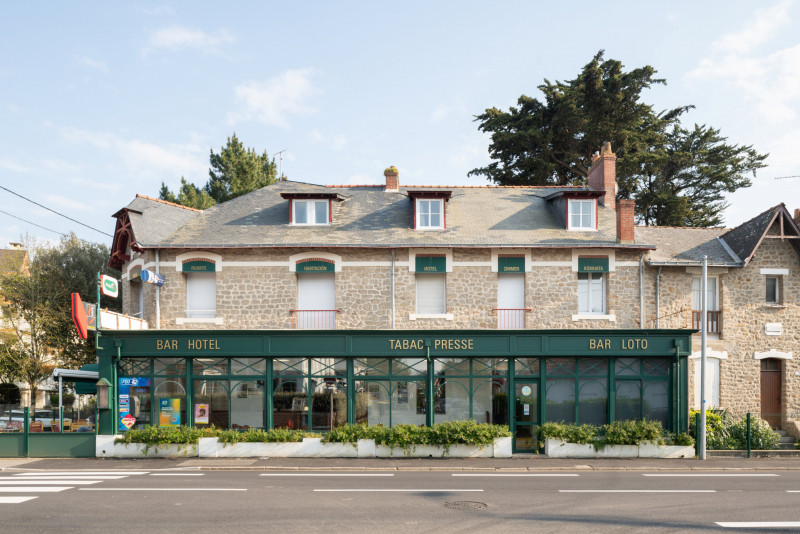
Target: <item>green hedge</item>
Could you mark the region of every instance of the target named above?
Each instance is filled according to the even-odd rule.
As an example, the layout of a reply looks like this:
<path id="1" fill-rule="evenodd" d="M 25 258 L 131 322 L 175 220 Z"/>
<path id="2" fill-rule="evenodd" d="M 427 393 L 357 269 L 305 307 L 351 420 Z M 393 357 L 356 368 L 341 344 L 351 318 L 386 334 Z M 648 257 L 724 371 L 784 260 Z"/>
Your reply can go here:
<path id="1" fill-rule="evenodd" d="M 747 423 L 745 418 L 736 417 L 725 411 L 716 412 L 706 411 L 706 450 L 747 450 Z M 758 416 L 751 416 L 751 450 L 764 450 L 777 449 L 780 442 L 780 436 L 772 430 L 769 424 Z M 690 426 L 689 431 L 692 436 L 697 436 L 696 417 L 697 411 L 691 411 L 689 420 Z"/>
<path id="2" fill-rule="evenodd" d="M 618 421 L 598 427 L 593 425 L 580 425 L 548 422 L 540 426 L 538 430 L 538 438 L 540 442 L 549 437 L 571 443 L 584 444 L 592 444 L 597 448 L 601 448 L 607 445 L 631 445 L 654 444 L 658 445 L 671 444 L 689 446 L 694 444 L 694 439 L 687 433 L 673 435 L 665 432 L 660 421 L 636 420 L 627 420 L 625 421 Z"/>
<path id="3" fill-rule="evenodd" d="M 252 429 L 244 431 L 216 428 L 212 426 L 202 428 L 183 426 L 176 427 L 156 426 L 149 426 L 139 429 L 133 429 L 128 431 L 122 436 L 115 439 L 115 443 L 122 443 L 126 444 L 137 443 L 145 444 L 149 447 L 169 444 L 190 445 L 197 444 L 200 438 L 215 437 L 222 443 L 255 442 L 299 442 L 306 437 L 320 437 L 320 434 L 307 431 L 277 428 L 272 430 Z"/>

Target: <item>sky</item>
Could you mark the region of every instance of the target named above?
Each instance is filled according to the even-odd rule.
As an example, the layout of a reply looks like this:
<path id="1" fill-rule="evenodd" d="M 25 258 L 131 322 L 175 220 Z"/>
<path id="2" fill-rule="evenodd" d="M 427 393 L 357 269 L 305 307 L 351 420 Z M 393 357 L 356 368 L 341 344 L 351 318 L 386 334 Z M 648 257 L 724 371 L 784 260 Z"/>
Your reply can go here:
<path id="1" fill-rule="evenodd" d="M 800 174 L 800 42 L 795 28 L 800 22 L 800 1 L 545 2 L 541 1 L 411 1 L 399 2 L 349 1 L 331 2 L 14 2 L 4 4 L 0 35 L 0 249 L 25 237 L 56 243 L 63 233 L 75 232 L 81 239 L 111 245 L 115 221 L 111 216 L 141 194 L 157 198 L 162 183 L 177 191 L 182 177 L 202 187 L 207 181 L 210 149 L 219 152 L 233 133 L 247 146 L 275 157 L 287 179 L 318 184 L 380 184 L 386 167 L 397 165 L 401 185 L 488 185 L 485 177 L 467 177 L 469 170 L 489 164 L 489 136 L 478 131 L 475 116 L 492 107 L 507 109 L 523 94 L 537 98 L 542 80 L 570 80 L 601 50 L 631 69 L 651 64 L 668 83 L 645 91 L 642 99 L 659 110 L 690 104 L 696 107 L 683 118 L 684 125 L 705 124 L 718 128 L 730 143 L 749 145 L 770 156 L 750 187 L 730 195 L 725 224 L 733 227 L 784 201 L 791 212 L 800 207 L 800 178 L 775 179 Z"/>

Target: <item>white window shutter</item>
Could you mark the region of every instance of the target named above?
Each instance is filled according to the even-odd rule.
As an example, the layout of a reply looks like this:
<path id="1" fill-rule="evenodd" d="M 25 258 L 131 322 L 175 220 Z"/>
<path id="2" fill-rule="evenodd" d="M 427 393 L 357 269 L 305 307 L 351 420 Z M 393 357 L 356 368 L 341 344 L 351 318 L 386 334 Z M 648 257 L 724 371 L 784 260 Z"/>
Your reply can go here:
<path id="1" fill-rule="evenodd" d="M 211 272 L 207 273 L 199 272 L 197 273 L 186 273 L 187 291 L 187 296 L 186 305 L 188 318 L 212 318 L 216 317 L 216 278 L 215 273 Z"/>
<path id="2" fill-rule="evenodd" d="M 298 310 L 331 310 L 335 309 L 335 277 L 334 273 L 298 273 Z"/>
<path id="3" fill-rule="evenodd" d="M 417 309 L 417 314 L 446 314 L 446 297 L 445 274 L 441 273 L 433 273 L 425 274 L 417 273 L 416 277 Z"/>
<path id="4" fill-rule="evenodd" d="M 498 276 L 498 295 L 497 308 L 502 309 L 520 309 L 524 308 L 524 274 L 520 273 L 500 273 Z"/>

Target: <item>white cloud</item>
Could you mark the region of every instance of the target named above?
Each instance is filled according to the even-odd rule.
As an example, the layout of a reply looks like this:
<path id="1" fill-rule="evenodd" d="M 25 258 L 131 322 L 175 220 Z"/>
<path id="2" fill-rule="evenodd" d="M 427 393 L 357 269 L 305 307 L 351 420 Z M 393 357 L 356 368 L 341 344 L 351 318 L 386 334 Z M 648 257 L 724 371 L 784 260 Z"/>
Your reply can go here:
<path id="1" fill-rule="evenodd" d="M 108 72 L 108 68 L 105 62 L 98 60 L 85 56 L 75 56 L 75 59 L 78 63 L 103 72 Z"/>
<path id="2" fill-rule="evenodd" d="M 0 169 L 20 173 L 30 173 L 31 169 L 17 162 L 10 158 L 0 158 Z"/>
<path id="3" fill-rule="evenodd" d="M 183 175 L 190 181 L 199 179 L 203 181 L 208 169 L 207 158 L 207 147 L 199 143 L 161 145 L 134 139 L 126 139 L 107 132 L 93 132 L 70 127 L 60 128 L 62 138 L 79 145 L 87 145 L 110 153 L 121 162 L 126 179 L 139 183 L 161 182 L 165 177 L 176 180 Z"/>
<path id="4" fill-rule="evenodd" d="M 137 10 L 147 15 L 165 15 L 174 14 L 174 12 L 171 8 L 167 6 L 163 6 L 149 7 L 138 6 Z"/>
<path id="5" fill-rule="evenodd" d="M 800 95 L 800 45 L 778 50 L 762 51 L 777 34 L 778 30 L 785 26 L 791 32 L 791 20 L 789 14 L 790 2 L 783 1 L 768 9 L 759 12 L 753 22 L 740 31 L 725 34 L 713 44 L 711 54 L 700 61 L 697 67 L 686 75 L 691 79 L 701 81 L 721 80 L 740 90 L 744 99 L 753 103 L 753 109 L 756 115 L 770 122 L 787 122 L 797 118 L 797 102 Z"/>
<path id="6" fill-rule="evenodd" d="M 200 30 L 179 26 L 170 26 L 153 31 L 150 35 L 144 50 L 145 54 L 161 49 L 173 50 L 186 49 L 195 49 L 207 53 L 220 53 L 223 45 L 233 43 L 236 39 L 226 30 L 220 30 L 212 34 Z"/>
<path id="7" fill-rule="evenodd" d="M 347 143 L 347 138 L 342 134 L 338 134 L 331 136 L 326 136 L 318 131 L 314 130 L 309 133 L 309 137 L 318 142 L 326 145 L 334 151 L 339 151 L 343 150 Z"/>
<path id="8" fill-rule="evenodd" d="M 316 109 L 307 102 L 322 91 L 312 85 L 311 77 L 317 74 L 317 70 L 308 68 L 287 71 L 263 82 L 251 81 L 243 83 L 235 88 L 235 95 L 240 109 L 228 114 L 229 125 L 241 122 L 254 121 L 289 128 L 288 116 L 303 116 L 315 113 Z"/>
<path id="9" fill-rule="evenodd" d="M 469 115 L 470 113 L 465 104 L 460 98 L 455 98 L 453 102 L 449 104 L 441 104 L 433 111 L 431 118 L 431 123 L 439 123 L 450 115 Z"/>

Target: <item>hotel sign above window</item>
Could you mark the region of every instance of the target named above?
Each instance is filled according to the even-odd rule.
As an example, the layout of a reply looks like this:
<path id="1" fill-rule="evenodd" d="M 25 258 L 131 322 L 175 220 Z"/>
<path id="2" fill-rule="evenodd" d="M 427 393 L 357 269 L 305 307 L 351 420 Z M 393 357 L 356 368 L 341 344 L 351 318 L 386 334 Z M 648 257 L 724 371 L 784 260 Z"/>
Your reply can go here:
<path id="1" fill-rule="evenodd" d="M 415 269 L 417 273 L 446 273 L 446 258 L 443 256 L 417 256 L 416 258 Z"/>
<path id="2" fill-rule="evenodd" d="M 525 273 L 525 257 L 498 257 L 498 273 Z"/>
<path id="3" fill-rule="evenodd" d="M 215 272 L 215 263 L 211 261 L 193 260 L 185 261 L 182 265 L 182 272 Z"/>
<path id="4" fill-rule="evenodd" d="M 602 273 L 609 272 L 609 261 L 608 257 L 578 257 L 578 272 L 591 272 Z"/>
<path id="5" fill-rule="evenodd" d="M 296 272 L 301 273 L 310 273 L 333 272 L 335 271 L 335 264 L 327 261 L 312 260 L 310 261 L 301 261 L 296 264 Z"/>

